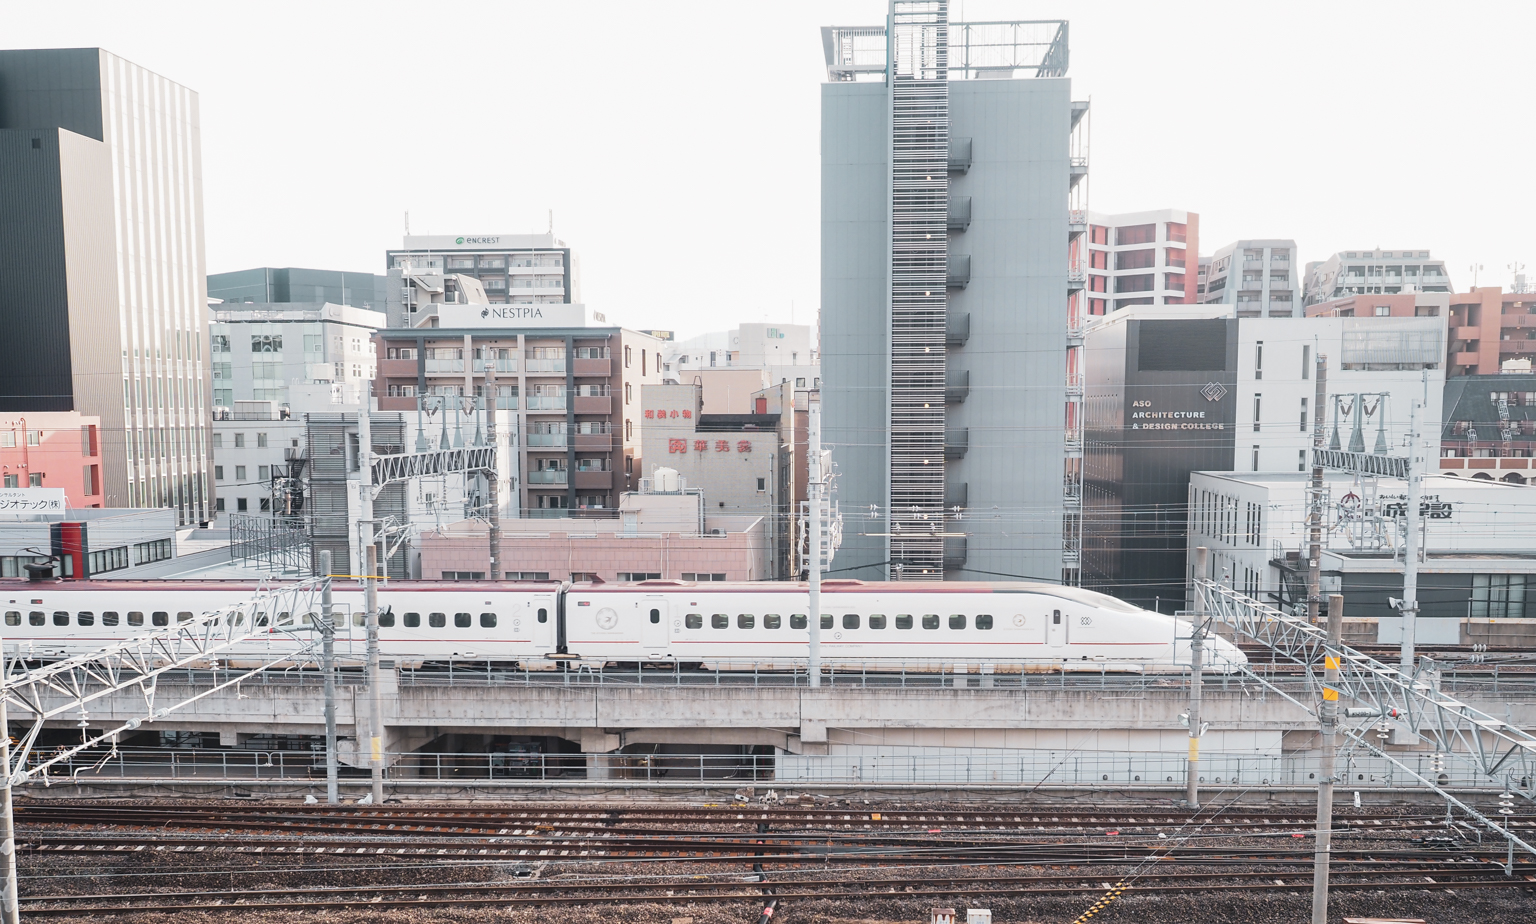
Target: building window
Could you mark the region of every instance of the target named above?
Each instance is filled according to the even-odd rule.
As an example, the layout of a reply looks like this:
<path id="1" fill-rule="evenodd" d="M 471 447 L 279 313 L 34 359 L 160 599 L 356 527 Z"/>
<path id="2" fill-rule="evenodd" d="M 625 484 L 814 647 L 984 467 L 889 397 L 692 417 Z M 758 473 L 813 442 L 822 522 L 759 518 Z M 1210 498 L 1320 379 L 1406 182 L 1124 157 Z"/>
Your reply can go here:
<path id="1" fill-rule="evenodd" d="M 211 435 L 211 448 L 223 448 L 222 433 L 216 432 Z"/>
<path id="2" fill-rule="evenodd" d="M 1298 450 L 1298 471 L 1302 472 L 1307 470 L 1307 453 L 1305 449 L 1301 450 Z"/>
<path id="3" fill-rule="evenodd" d="M 1305 396 L 1300 399 L 1300 431 L 1305 433 L 1308 429 L 1308 400 Z"/>
<path id="4" fill-rule="evenodd" d="M 242 448 L 245 446 L 244 433 L 234 433 L 234 444 L 235 448 Z"/>
<path id="5" fill-rule="evenodd" d="M 1259 452 L 1260 448 L 1257 444 L 1252 447 L 1252 471 L 1257 472 L 1259 471 Z"/>
<path id="6" fill-rule="evenodd" d="M 40 446 L 42 435 L 42 430 L 26 430 L 26 445 L 30 447 Z"/>
<path id="7" fill-rule="evenodd" d="M 627 419 L 626 418 L 624 428 L 625 440 L 630 442 L 633 438 L 632 427 L 632 421 Z"/>
<path id="8" fill-rule="evenodd" d="M 480 581 L 485 579 L 485 572 L 461 571 L 444 571 L 442 574 L 442 579 L 452 581 Z"/>
<path id="9" fill-rule="evenodd" d="M 1253 432 L 1260 432 L 1261 406 L 1262 394 L 1255 394 L 1253 408 Z"/>
<path id="10" fill-rule="evenodd" d="M 726 573 L 698 573 L 686 572 L 681 574 L 681 579 L 685 581 L 712 582 L 721 582 L 727 579 Z"/>
<path id="11" fill-rule="evenodd" d="M 138 565 L 172 559 L 173 555 L 172 539 L 160 539 L 133 545 L 134 553 L 134 563 Z"/>
<path id="12" fill-rule="evenodd" d="M 1262 379 L 1263 369 L 1263 341 L 1257 341 L 1255 345 L 1255 379 L 1258 380 Z"/>
<path id="13" fill-rule="evenodd" d="M 662 574 L 658 572 L 619 572 L 616 579 L 621 582 L 626 581 L 635 582 L 649 580 L 662 580 Z"/>
<path id="14" fill-rule="evenodd" d="M 766 486 L 766 479 L 762 477 L 756 478 L 756 490 L 759 494 L 765 492 Z"/>
<path id="15" fill-rule="evenodd" d="M 129 564 L 129 550 L 127 546 L 123 546 L 88 553 L 88 565 L 89 571 L 92 575 L 127 568 Z"/>
<path id="16" fill-rule="evenodd" d="M 216 498 L 215 506 L 215 510 L 219 512 L 224 512 L 226 508 L 226 499 L 222 497 Z"/>
<path id="17" fill-rule="evenodd" d="M 1150 268 L 1156 265 L 1156 248 L 1151 248 L 1118 252 L 1115 256 L 1115 270 L 1121 270 Z"/>
<path id="18" fill-rule="evenodd" d="M 237 512 L 248 512 L 248 500 L 242 497 L 236 499 L 236 506 Z"/>
<path id="19" fill-rule="evenodd" d="M 215 465 L 214 469 L 215 473 L 214 476 L 216 481 L 220 481 L 224 479 L 224 465 Z"/>
<path id="20" fill-rule="evenodd" d="M 1523 618 L 1526 583 L 1526 576 L 1522 574 L 1473 575 L 1473 584 L 1470 616 L 1474 618 Z"/>
<path id="21" fill-rule="evenodd" d="M 251 353 L 282 353 L 282 334 L 274 335 L 252 335 L 251 340 Z"/>
<path id="22" fill-rule="evenodd" d="M 268 435 L 264 432 L 259 432 L 256 434 L 257 438 L 257 448 L 266 448 L 268 445 Z"/>
<path id="23" fill-rule="evenodd" d="M 16 474 L 6 474 L 3 476 L 5 488 L 15 488 L 19 487 L 19 476 Z"/>
<path id="24" fill-rule="evenodd" d="M 1116 245 L 1127 245 L 1151 243 L 1156 240 L 1156 223 L 1122 227 L 1116 228 Z"/>
<path id="25" fill-rule="evenodd" d="M 631 364 L 632 348 L 629 346 L 624 346 L 624 364 L 625 368 L 629 368 Z"/>
<path id="26" fill-rule="evenodd" d="M 626 382 L 624 387 L 625 403 L 627 405 L 631 404 L 632 394 L 632 384 Z"/>
<path id="27" fill-rule="evenodd" d="M 29 484 L 33 487 L 39 487 L 43 486 L 43 473 L 31 473 L 29 476 Z"/>
<path id="28" fill-rule="evenodd" d="M 1302 361 L 1301 376 L 1302 380 L 1309 380 L 1311 368 L 1310 345 L 1304 345 L 1302 352 Z"/>
<path id="29" fill-rule="evenodd" d="M 270 467 L 266 465 L 258 466 L 258 480 L 264 482 L 269 480 L 270 476 Z"/>
<path id="30" fill-rule="evenodd" d="M 243 465 L 235 465 L 235 479 L 241 482 L 245 481 L 247 474 L 247 468 Z"/>

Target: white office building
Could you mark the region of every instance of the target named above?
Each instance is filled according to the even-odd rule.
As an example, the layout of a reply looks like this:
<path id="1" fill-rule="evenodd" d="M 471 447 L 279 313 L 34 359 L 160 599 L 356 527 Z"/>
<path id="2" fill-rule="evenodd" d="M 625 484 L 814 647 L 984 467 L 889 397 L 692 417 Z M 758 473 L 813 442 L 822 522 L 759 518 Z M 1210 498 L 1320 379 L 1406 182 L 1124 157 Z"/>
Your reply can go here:
<path id="1" fill-rule="evenodd" d="M 1296 267 L 1296 244 L 1292 239 L 1239 240 L 1218 250 L 1211 257 L 1205 280 L 1204 304 L 1230 305 L 1237 317 L 1300 317 L 1303 313 Z"/>
<path id="2" fill-rule="evenodd" d="M 1443 260 L 1431 259 L 1429 250 L 1373 250 L 1339 252 L 1322 261 L 1309 262 L 1306 267 L 1304 292 L 1306 306 L 1353 295 L 1406 293 L 1410 292 L 1449 293 L 1454 292 Z"/>

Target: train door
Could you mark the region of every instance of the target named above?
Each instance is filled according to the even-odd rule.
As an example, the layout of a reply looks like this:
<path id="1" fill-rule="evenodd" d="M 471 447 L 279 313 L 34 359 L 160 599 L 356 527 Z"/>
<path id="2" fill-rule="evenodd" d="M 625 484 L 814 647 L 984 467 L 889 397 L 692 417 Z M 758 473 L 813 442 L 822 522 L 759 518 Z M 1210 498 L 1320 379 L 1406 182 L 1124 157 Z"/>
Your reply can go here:
<path id="1" fill-rule="evenodd" d="M 665 598 L 658 596 L 647 596 L 641 606 L 641 638 L 642 646 L 651 657 L 660 657 L 665 654 L 668 644 L 669 622 L 669 609 Z"/>
<path id="2" fill-rule="evenodd" d="M 534 596 L 530 605 L 531 612 L 531 639 L 536 649 L 543 651 L 553 651 L 555 647 L 556 609 L 553 596 Z"/>
<path id="3" fill-rule="evenodd" d="M 1052 648 L 1060 648 L 1065 646 L 1067 642 L 1067 624 L 1066 619 L 1061 610 L 1057 609 L 1052 611 L 1047 622 L 1047 645 Z"/>

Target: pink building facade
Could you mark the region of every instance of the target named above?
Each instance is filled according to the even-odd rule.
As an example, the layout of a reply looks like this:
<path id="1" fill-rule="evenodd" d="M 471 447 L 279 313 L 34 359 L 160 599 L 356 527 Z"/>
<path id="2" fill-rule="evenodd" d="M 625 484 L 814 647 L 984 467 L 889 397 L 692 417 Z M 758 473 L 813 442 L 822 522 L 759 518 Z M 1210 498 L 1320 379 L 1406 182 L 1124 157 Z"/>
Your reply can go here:
<path id="1" fill-rule="evenodd" d="M 102 468 L 100 418 L 71 411 L 0 414 L 0 486 L 8 488 L 42 487 L 64 489 L 69 509 L 98 508 L 105 505 Z"/>

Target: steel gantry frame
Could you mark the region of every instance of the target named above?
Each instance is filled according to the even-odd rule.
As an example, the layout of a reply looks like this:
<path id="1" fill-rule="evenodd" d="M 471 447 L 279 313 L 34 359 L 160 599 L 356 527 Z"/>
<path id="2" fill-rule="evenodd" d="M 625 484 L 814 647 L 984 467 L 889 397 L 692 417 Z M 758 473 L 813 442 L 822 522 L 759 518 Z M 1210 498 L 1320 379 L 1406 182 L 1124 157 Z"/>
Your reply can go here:
<path id="1" fill-rule="evenodd" d="M 329 577 L 319 577 L 279 588 L 262 587 L 246 602 L 197 615 L 169 626 L 91 652 L 28 670 L 20 647 L 0 651 L 0 794 L 0 853 L 4 859 L 4 884 L 0 896 L 0 924 L 16 924 L 19 918 L 12 788 L 41 775 L 46 784 L 48 769 L 106 741 L 115 748 L 119 736 L 162 718 L 173 711 L 311 653 L 320 639 L 299 634 L 313 627 Z M 252 668 L 219 674 L 207 688 L 167 705 L 158 698 L 158 681 L 166 672 L 207 667 L 240 645 L 277 635 L 295 644 L 281 653 L 267 652 Z M 122 721 L 92 737 L 89 732 L 89 705 L 106 697 L 135 689 L 143 695 L 145 715 Z M 47 721 L 79 714 L 81 743 L 58 749 L 45 759 L 30 761 L 38 737 Z M 12 710 L 28 715 L 32 724 L 12 754 L 9 731 Z"/>
<path id="2" fill-rule="evenodd" d="M 1307 668 L 1303 675 L 1313 702 L 1303 702 L 1255 673 L 1249 675 L 1315 716 L 1317 703 L 1325 696 L 1320 670 L 1329 654 L 1339 660 L 1336 694 L 1343 707 L 1344 718 L 1368 718 L 1365 728 L 1381 723 L 1427 738 L 1439 754 L 1470 764 L 1482 775 L 1529 800 L 1536 801 L 1536 738 L 1513 724 L 1478 710 L 1438 690 L 1438 672 L 1432 660 L 1425 658 L 1411 678 L 1393 667 L 1343 645 L 1330 652 L 1325 629 L 1284 613 L 1212 580 L 1196 579 L 1197 610 L 1268 647 L 1289 662 Z M 1343 728 L 1344 733 L 1362 741 L 1360 729 Z"/>

